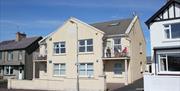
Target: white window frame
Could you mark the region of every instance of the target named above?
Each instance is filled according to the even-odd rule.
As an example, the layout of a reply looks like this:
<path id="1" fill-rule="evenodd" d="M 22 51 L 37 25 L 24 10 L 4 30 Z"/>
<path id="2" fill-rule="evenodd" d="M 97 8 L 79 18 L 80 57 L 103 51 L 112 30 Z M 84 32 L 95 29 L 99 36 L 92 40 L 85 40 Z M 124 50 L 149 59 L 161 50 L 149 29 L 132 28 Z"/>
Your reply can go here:
<path id="1" fill-rule="evenodd" d="M 180 71 L 175 71 L 177 72 L 173 71 L 169 71 L 168 68 L 168 64 L 167 55 L 173 53 L 180 53 L 178 52 L 159 52 L 161 53 L 157 53 L 158 61 L 158 74 L 180 74 Z M 166 71 L 162 71 L 161 68 L 160 62 L 160 58 L 165 58 L 166 60 Z M 165 55 L 165 57 L 160 57 L 160 55 Z"/>
<path id="2" fill-rule="evenodd" d="M 53 53 L 54 55 L 65 54 L 66 52 L 66 42 L 64 41 L 60 41 L 62 42 L 54 42 L 53 45 Z M 56 47 L 59 49 L 59 53 L 56 53 L 56 48 L 55 44 L 58 44 L 59 47 Z M 65 52 L 63 53 L 62 54 L 61 49 L 65 48 L 63 49 L 65 49 Z M 64 42 L 64 47 L 62 47 L 61 46 Z"/>
<path id="3" fill-rule="evenodd" d="M 81 39 L 83 40 L 79 40 L 78 43 L 78 52 L 80 53 L 92 53 L 94 49 L 93 46 L 93 39 Z M 92 46 L 92 51 L 87 51 L 87 47 L 90 47 L 88 46 Z M 80 49 L 79 51 L 80 47 L 85 47 L 85 50 L 82 52 L 80 52 Z M 87 42 L 87 40 L 92 40 L 92 44 L 88 45 Z M 80 41 L 83 41 L 84 43 L 84 45 L 80 45 Z"/>
<path id="4" fill-rule="evenodd" d="M 121 38 L 113 38 L 113 51 L 115 54 L 115 46 L 120 46 L 121 48 L 120 53 L 122 50 Z M 120 44 L 115 44 L 115 40 L 118 39 L 120 40 Z"/>
<path id="5" fill-rule="evenodd" d="M 54 63 L 53 66 L 53 76 L 66 76 L 66 64 L 64 63 Z M 59 74 L 55 74 L 54 70 L 57 70 L 58 70 Z M 62 69 L 63 70 L 65 71 L 65 74 L 61 74 Z M 54 66 L 56 65 L 60 66 L 56 69 L 55 68 Z M 65 65 L 65 68 L 61 68 L 62 65 Z"/>
<path id="6" fill-rule="evenodd" d="M 20 62 L 23 58 L 23 54 L 22 51 L 19 51 L 18 54 L 18 59 Z"/>
<path id="7" fill-rule="evenodd" d="M 171 31 L 172 33 L 171 26 L 173 24 L 177 24 L 175 23 L 171 23 L 169 24 L 164 24 L 164 34 L 164 39 L 167 40 L 179 40 L 180 38 L 172 38 L 172 34 Z M 169 38 L 166 38 L 166 32 L 165 31 L 166 31 L 169 30 Z M 167 26 L 169 27 L 165 27 L 165 26 Z M 180 22 L 179 21 L 179 23 L 180 23 Z"/>
<path id="8" fill-rule="evenodd" d="M 93 77 L 94 75 L 94 64 L 92 63 L 80 63 L 79 66 L 79 76 L 82 77 Z M 80 65 L 85 65 L 85 68 L 82 70 L 85 70 L 85 74 L 83 75 L 80 74 L 80 71 L 83 69 L 80 69 Z M 93 72 L 92 75 L 88 75 L 88 70 L 91 70 Z M 88 68 L 88 66 L 87 68 L 88 64 L 92 65 L 92 68 Z"/>
<path id="9" fill-rule="evenodd" d="M 9 61 L 13 61 L 13 51 L 8 51 L 7 54 L 7 60 Z"/>
<path id="10" fill-rule="evenodd" d="M 13 67 L 11 66 L 4 66 L 4 71 L 5 69 L 4 73 L 5 75 L 14 75 L 14 71 Z M 13 73 L 11 74 L 10 74 L 11 72 L 11 67 L 13 71 Z M 6 68 L 7 70 L 8 68 L 8 74 L 7 72 Z"/>

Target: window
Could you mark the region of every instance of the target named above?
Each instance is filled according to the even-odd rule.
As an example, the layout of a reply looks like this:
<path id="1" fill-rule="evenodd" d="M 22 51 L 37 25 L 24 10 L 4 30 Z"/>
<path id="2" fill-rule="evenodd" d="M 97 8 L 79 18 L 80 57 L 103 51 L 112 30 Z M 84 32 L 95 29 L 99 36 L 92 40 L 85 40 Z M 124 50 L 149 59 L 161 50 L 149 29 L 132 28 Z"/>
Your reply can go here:
<path id="1" fill-rule="evenodd" d="M 18 60 L 22 60 L 22 51 L 19 51 L 18 56 Z"/>
<path id="2" fill-rule="evenodd" d="M 80 63 L 79 68 L 79 75 L 82 76 L 86 76 L 90 77 L 93 76 L 93 70 L 94 72 L 93 67 L 93 63 Z"/>
<path id="3" fill-rule="evenodd" d="M 120 63 L 115 63 L 114 66 L 114 74 L 117 75 L 121 75 L 122 73 L 122 64 Z"/>
<path id="4" fill-rule="evenodd" d="M 0 60 L 2 60 L 2 52 L 0 52 Z"/>
<path id="5" fill-rule="evenodd" d="M 12 51 L 8 51 L 8 61 L 12 61 L 13 59 L 13 52 Z"/>
<path id="6" fill-rule="evenodd" d="M 13 75 L 13 70 L 14 72 L 13 66 L 5 66 L 4 70 L 5 68 L 5 73 L 3 74 L 8 75 Z"/>
<path id="7" fill-rule="evenodd" d="M 121 48 L 121 39 L 120 38 L 116 38 L 115 40 L 114 38 L 114 52 L 116 53 L 120 53 L 122 49 Z"/>
<path id="8" fill-rule="evenodd" d="M 54 54 L 66 53 L 65 42 L 57 42 L 55 43 L 54 44 Z"/>
<path id="9" fill-rule="evenodd" d="M 180 23 L 173 23 L 175 24 L 164 25 L 164 29 L 165 27 L 164 32 L 165 33 L 164 36 L 166 39 L 173 39 L 180 38 Z"/>
<path id="10" fill-rule="evenodd" d="M 93 40 L 91 39 L 87 39 L 85 40 L 79 40 L 79 52 L 92 52 L 93 50 Z"/>
<path id="11" fill-rule="evenodd" d="M 159 59 L 159 70 L 162 71 L 176 72 L 180 72 L 180 53 L 170 53 L 168 54 L 160 54 L 158 55 Z"/>
<path id="12" fill-rule="evenodd" d="M 65 70 L 66 72 L 65 68 L 67 68 L 65 66 L 67 65 L 63 64 L 54 64 L 54 69 L 53 67 L 54 75 L 57 76 L 61 76 L 65 75 Z"/>

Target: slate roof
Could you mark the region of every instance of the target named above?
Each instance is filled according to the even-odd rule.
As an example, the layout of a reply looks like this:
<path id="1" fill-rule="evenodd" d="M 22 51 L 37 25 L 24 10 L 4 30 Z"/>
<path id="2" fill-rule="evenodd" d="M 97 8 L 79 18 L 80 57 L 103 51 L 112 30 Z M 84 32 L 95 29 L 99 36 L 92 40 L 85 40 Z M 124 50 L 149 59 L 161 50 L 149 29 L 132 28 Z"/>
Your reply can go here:
<path id="1" fill-rule="evenodd" d="M 112 21 L 102 22 L 91 24 L 90 25 L 106 33 L 104 34 L 106 35 L 110 35 L 121 34 L 125 34 L 126 31 L 128 27 L 133 19 L 134 18 L 129 18 L 127 19 L 113 20 Z"/>
<path id="2" fill-rule="evenodd" d="M 26 48 L 36 41 L 40 41 L 38 40 L 42 39 L 42 37 L 28 37 L 30 38 L 25 38 L 20 41 L 12 40 L 4 41 L 0 42 L 0 51 L 7 50 L 21 49 L 25 49 Z"/>

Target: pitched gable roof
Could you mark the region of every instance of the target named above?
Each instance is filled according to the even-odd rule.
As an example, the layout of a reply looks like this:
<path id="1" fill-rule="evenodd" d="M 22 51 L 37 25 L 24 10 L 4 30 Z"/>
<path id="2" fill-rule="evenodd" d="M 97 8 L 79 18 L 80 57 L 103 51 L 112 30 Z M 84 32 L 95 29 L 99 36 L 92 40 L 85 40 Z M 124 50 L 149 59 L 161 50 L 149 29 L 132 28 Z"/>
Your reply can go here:
<path id="1" fill-rule="evenodd" d="M 38 40 L 42 39 L 42 37 L 31 37 L 29 38 L 25 38 L 20 41 L 11 40 L 5 41 L 0 42 L 0 51 L 7 50 L 21 49 L 25 49 L 26 48 L 36 41 L 40 41 Z"/>
<path id="2" fill-rule="evenodd" d="M 151 23 L 163 12 L 173 3 L 175 3 L 180 4 L 180 0 L 169 0 L 165 5 L 161 7 L 158 11 L 145 22 L 148 27 L 149 27 L 150 23 Z"/>
<path id="3" fill-rule="evenodd" d="M 133 19 L 134 18 L 129 18 L 127 19 L 113 20 L 112 21 L 102 22 L 91 24 L 89 24 L 96 28 L 106 33 L 104 34 L 106 35 L 110 35 L 121 34 L 125 34 L 126 31 L 130 24 Z"/>

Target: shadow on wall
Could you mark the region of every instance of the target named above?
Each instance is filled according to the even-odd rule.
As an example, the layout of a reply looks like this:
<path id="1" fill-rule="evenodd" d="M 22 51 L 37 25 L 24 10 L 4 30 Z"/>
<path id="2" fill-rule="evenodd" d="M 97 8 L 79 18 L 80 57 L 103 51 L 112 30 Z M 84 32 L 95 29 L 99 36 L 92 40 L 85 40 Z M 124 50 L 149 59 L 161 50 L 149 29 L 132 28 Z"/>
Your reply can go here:
<path id="1" fill-rule="evenodd" d="M 133 83 L 126 86 L 125 85 L 123 86 L 116 85 L 119 87 L 114 87 L 114 90 L 107 90 L 110 91 L 144 91 L 143 88 L 143 78 L 142 78 L 140 79 L 139 79 L 133 82 Z M 113 89 L 112 87 L 111 89 Z"/>

